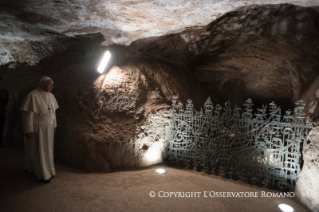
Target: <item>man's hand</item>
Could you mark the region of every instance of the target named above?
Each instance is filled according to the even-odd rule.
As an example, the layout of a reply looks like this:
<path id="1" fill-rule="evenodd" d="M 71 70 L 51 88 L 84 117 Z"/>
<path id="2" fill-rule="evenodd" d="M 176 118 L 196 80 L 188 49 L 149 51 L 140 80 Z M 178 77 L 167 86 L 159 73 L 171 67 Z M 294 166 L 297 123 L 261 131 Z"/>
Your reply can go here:
<path id="1" fill-rule="evenodd" d="M 26 138 L 29 140 L 31 140 L 33 137 L 33 132 L 29 132 L 31 133 L 25 133 Z"/>

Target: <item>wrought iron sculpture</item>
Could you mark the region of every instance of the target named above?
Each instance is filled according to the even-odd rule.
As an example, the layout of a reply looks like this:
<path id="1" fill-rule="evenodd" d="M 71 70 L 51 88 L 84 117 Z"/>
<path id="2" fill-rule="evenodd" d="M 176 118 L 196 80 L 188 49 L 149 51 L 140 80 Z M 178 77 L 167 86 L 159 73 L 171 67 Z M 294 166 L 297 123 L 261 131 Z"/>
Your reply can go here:
<path id="1" fill-rule="evenodd" d="M 171 128 L 168 152 L 168 159 L 183 166 L 187 164 L 191 167 L 204 168 L 209 172 L 217 172 L 224 176 L 237 177 L 244 181 L 249 181 L 256 184 L 261 183 L 267 186 L 276 184 L 280 190 L 294 190 L 301 168 L 300 169 L 302 151 L 301 151 L 311 127 L 310 125 L 305 123 L 304 101 L 300 100 L 296 102 L 296 107 L 293 114 L 289 109 L 282 118 L 281 114 L 281 109 L 273 102 L 269 104 L 269 113 L 267 113 L 267 106 L 257 109 L 257 113 L 253 113 L 253 103 L 250 98 L 244 103 L 245 109 L 241 115 L 241 109 L 236 106 L 232 110 L 228 101 L 223 109 L 219 104 L 214 107 L 209 97 L 200 112 L 195 110 L 192 103 L 192 100 L 188 100 L 184 111 L 181 103 L 177 104 L 177 97 L 173 97 L 172 106 L 170 113 L 171 119 Z"/>

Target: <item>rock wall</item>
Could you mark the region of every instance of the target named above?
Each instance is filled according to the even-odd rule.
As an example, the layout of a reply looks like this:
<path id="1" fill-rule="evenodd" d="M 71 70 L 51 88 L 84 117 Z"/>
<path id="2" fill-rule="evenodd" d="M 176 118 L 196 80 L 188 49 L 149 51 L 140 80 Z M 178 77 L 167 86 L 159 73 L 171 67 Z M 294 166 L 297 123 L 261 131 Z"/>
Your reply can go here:
<path id="1" fill-rule="evenodd" d="M 319 211 L 319 204 L 316 200 L 319 196 L 319 182 L 317 176 L 319 176 L 319 103 L 319 75 L 311 84 L 301 98 L 306 101 L 307 109 L 307 117 L 308 121 L 312 123 L 313 128 L 310 133 L 308 142 L 304 146 L 303 154 L 304 160 L 304 166 L 299 179 L 297 183 L 296 190 L 296 194 L 299 200 L 313 211 Z"/>
<path id="2" fill-rule="evenodd" d="M 263 104 L 267 101 L 275 101 L 284 108 L 292 108 L 294 102 L 299 99 L 319 72 L 318 50 L 319 42 L 318 26 L 319 20 L 318 14 L 315 10 L 289 5 L 269 6 L 253 6 L 245 7 L 224 15 L 212 23 L 202 32 L 195 36 L 195 41 L 190 41 L 189 47 L 194 53 L 195 73 L 200 81 L 204 82 L 211 94 L 217 96 L 214 101 L 223 102 L 229 99 L 234 103 L 241 105 L 249 96 L 258 104 Z M 222 95 L 224 93 L 232 95 Z"/>
<path id="3" fill-rule="evenodd" d="M 8 124 L 8 135 L 14 138 L 7 139 L 7 143 L 14 142 L 17 147 L 23 147 L 21 120 L 18 109 L 25 95 L 39 85 L 38 81 L 42 75 L 48 75 L 54 80 L 55 86 L 53 93 L 56 97 L 60 107 L 57 111 L 58 128 L 55 141 L 55 158 L 62 163 L 90 170 L 108 171 L 116 169 L 148 166 L 162 161 L 167 139 L 167 112 L 170 105 L 170 100 L 173 95 L 179 95 L 182 100 L 189 98 L 199 99 L 202 103 L 207 96 L 204 87 L 197 83 L 192 83 L 193 79 L 189 70 L 156 58 L 146 58 L 131 56 L 127 48 L 119 46 L 112 46 L 108 48 L 112 53 L 112 60 L 107 72 L 101 75 L 96 71 L 96 67 L 105 48 L 98 45 L 101 36 L 97 35 L 89 37 L 83 37 L 73 42 L 74 46 L 43 60 L 35 66 L 30 66 L 22 64 L 11 64 L 1 68 L 4 80 L 3 85 L 10 93 L 10 101 L 8 119 L 12 119 Z"/>

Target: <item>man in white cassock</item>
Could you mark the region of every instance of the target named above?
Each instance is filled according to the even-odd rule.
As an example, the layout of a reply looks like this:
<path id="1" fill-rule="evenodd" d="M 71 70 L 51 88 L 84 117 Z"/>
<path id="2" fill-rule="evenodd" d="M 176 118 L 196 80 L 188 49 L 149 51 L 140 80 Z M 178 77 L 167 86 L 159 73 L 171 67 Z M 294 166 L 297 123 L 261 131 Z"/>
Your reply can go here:
<path id="1" fill-rule="evenodd" d="M 24 140 L 25 148 L 26 163 L 25 168 L 29 173 L 34 172 L 36 175 L 38 180 L 42 180 L 46 183 L 50 182 L 50 180 L 55 174 L 54 157 L 53 153 L 54 143 L 54 135 L 57 126 L 55 110 L 59 108 L 57 102 L 52 92 L 54 82 L 51 78 L 45 76 L 40 79 L 40 87 L 30 92 L 24 100 L 20 108 L 22 111 L 23 127 L 25 138 Z"/>

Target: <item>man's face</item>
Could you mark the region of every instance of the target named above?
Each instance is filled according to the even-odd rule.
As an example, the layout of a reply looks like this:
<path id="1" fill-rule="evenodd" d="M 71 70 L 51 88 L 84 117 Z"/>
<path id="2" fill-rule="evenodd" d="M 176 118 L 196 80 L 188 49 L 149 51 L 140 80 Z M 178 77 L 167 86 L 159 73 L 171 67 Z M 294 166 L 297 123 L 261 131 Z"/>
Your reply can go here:
<path id="1" fill-rule="evenodd" d="M 49 79 L 51 80 L 48 80 L 42 83 L 41 86 L 42 90 L 46 92 L 51 92 L 54 86 L 53 87 L 54 83 L 53 80 Z"/>

